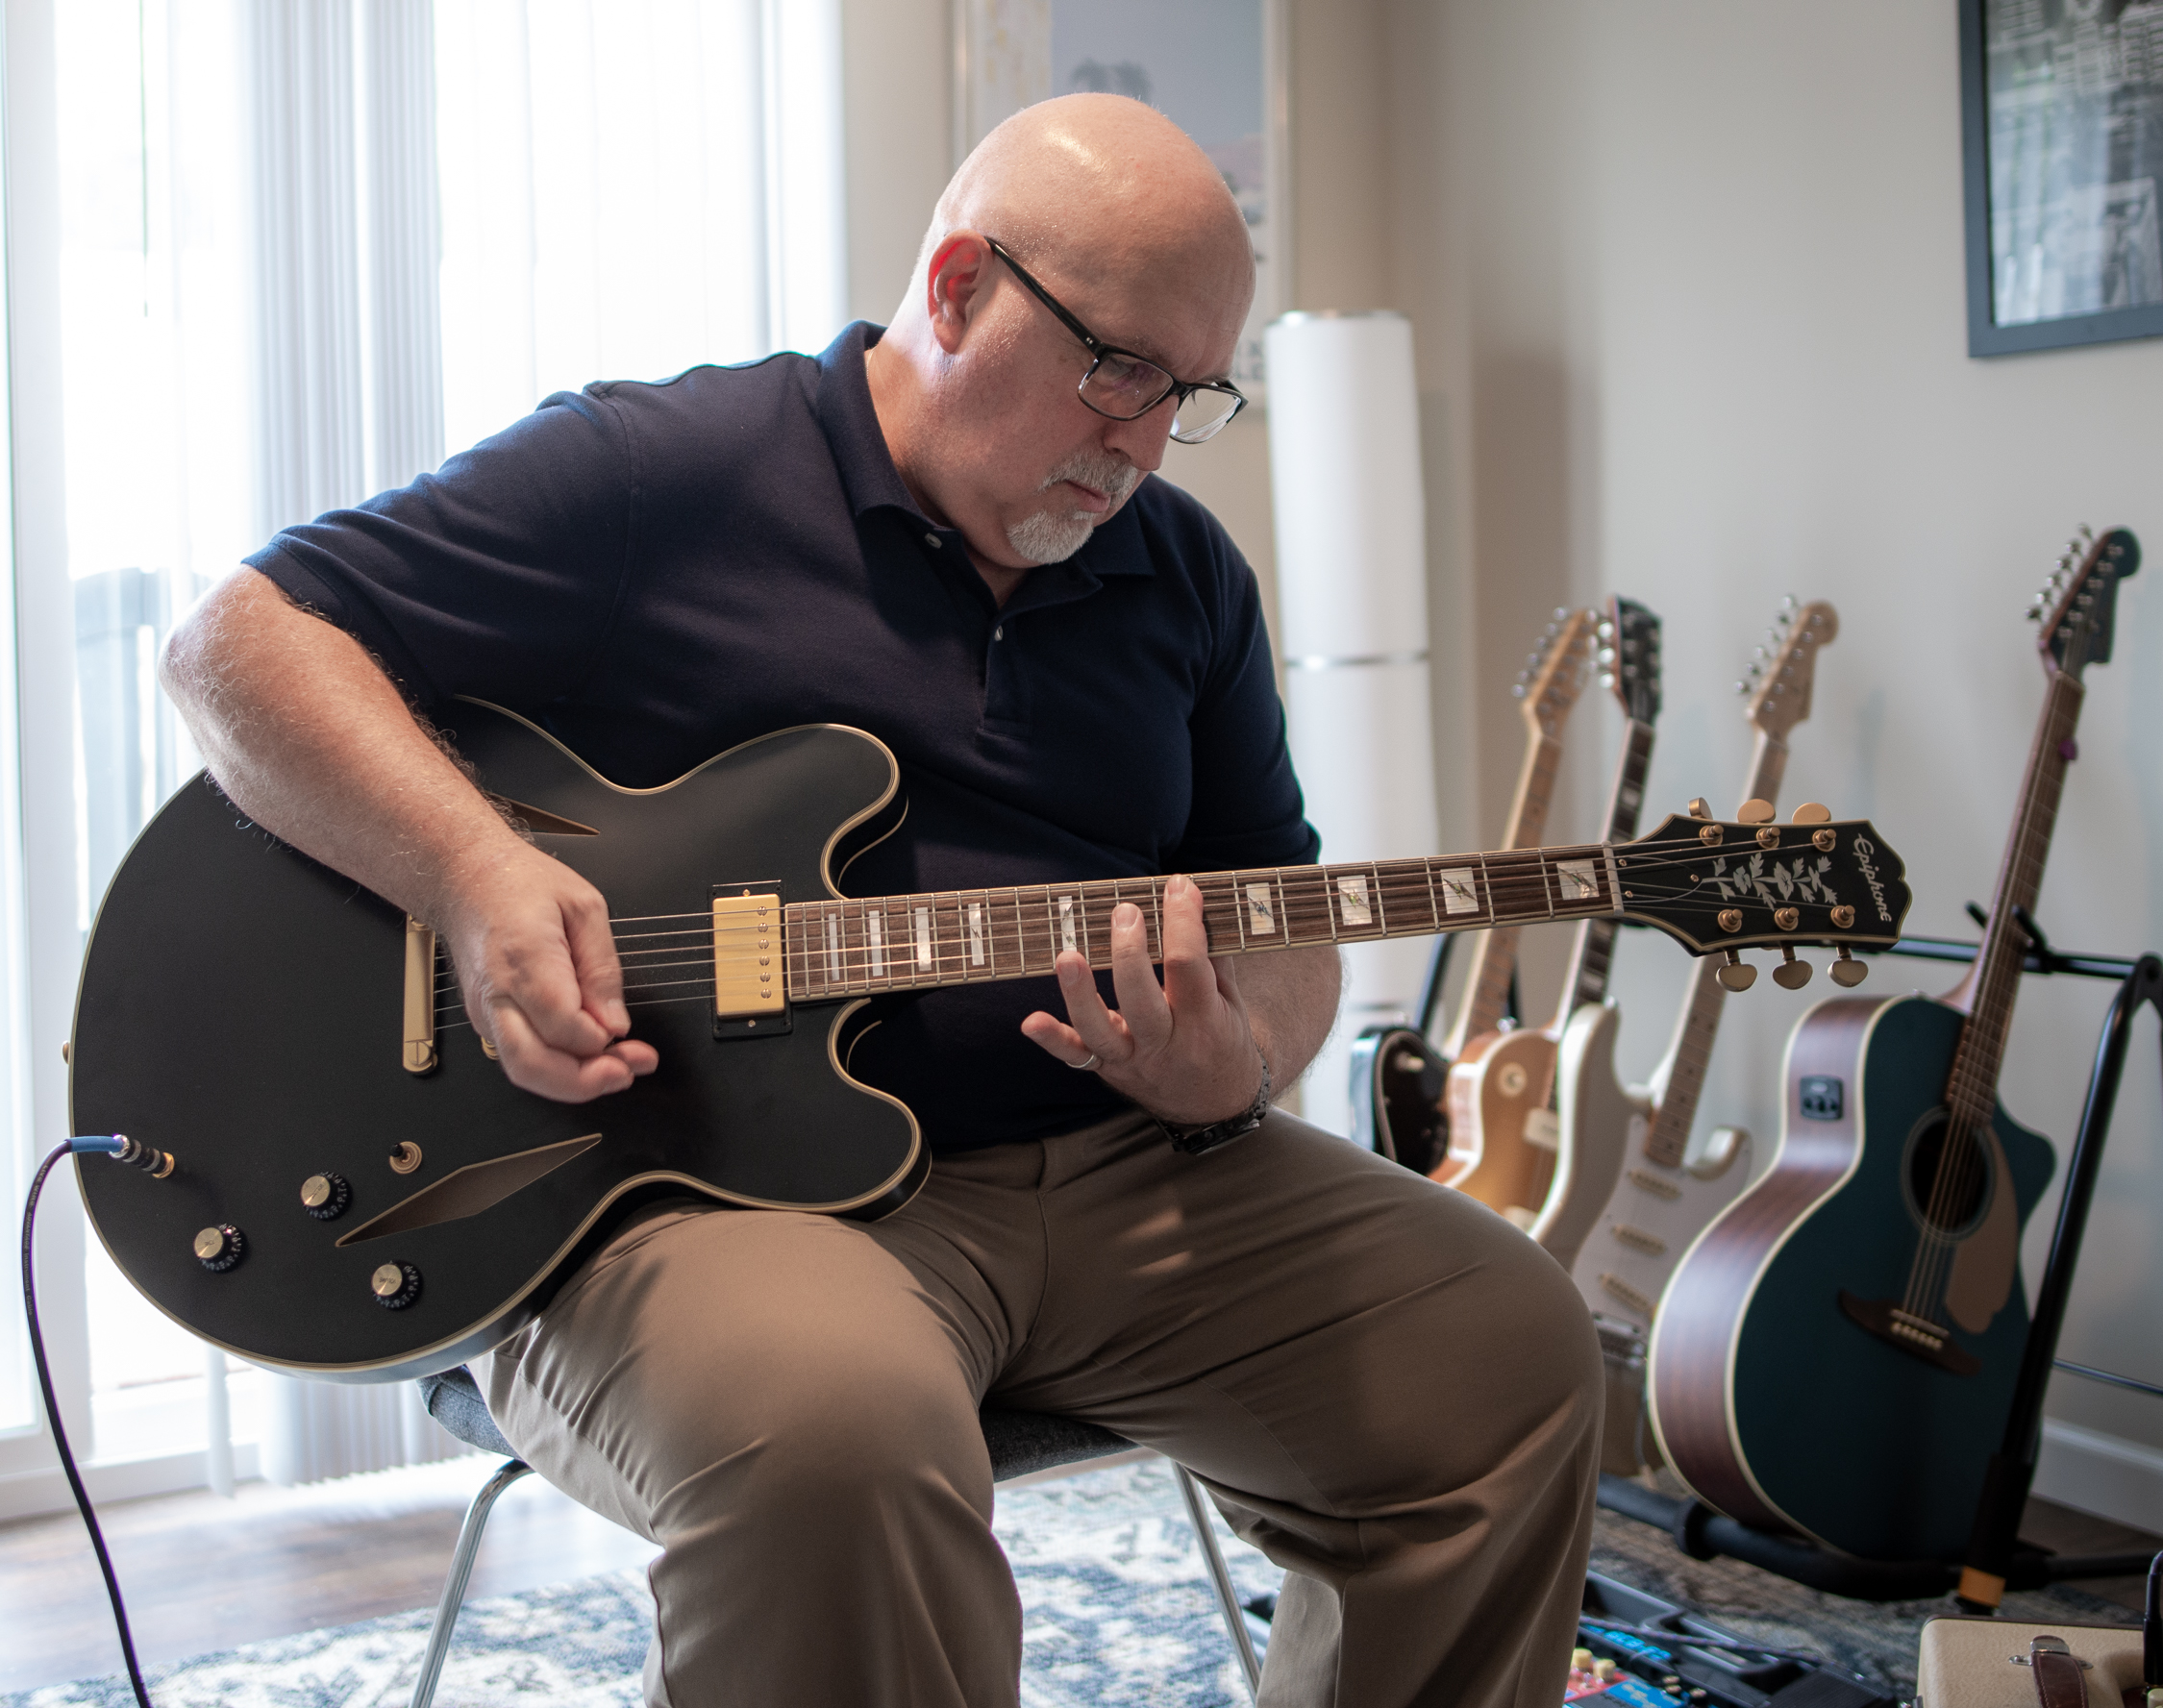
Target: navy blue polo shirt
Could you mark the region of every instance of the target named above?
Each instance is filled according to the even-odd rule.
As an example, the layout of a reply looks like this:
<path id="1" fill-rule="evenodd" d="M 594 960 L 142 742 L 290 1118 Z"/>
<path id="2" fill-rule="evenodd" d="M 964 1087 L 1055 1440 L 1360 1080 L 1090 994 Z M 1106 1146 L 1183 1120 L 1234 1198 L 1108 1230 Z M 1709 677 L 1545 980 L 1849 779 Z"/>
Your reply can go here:
<path id="1" fill-rule="evenodd" d="M 795 724 L 836 721 L 872 731 L 896 754 L 910 807 L 898 832 L 849 868 L 849 892 L 873 895 L 1311 862 L 1320 843 L 1303 818 L 1254 575 L 1213 516 L 1177 487 L 1152 477 L 1070 561 L 1032 568 L 1003 610 L 970 562 L 958 532 L 934 527 L 908 497 L 876 421 L 862 359 L 882 329 L 856 323 L 817 359 L 789 353 L 741 367 L 700 366 L 662 384 L 609 383 L 549 397 L 533 414 L 403 488 L 284 532 L 247 561 L 371 648 L 424 711 L 462 693 L 508 706 L 548 730 L 604 776 L 631 788 L 664 784 L 736 743 Z M 910 1104 L 934 1151 L 951 1151 L 1069 1131 L 1102 1118 L 1123 1101 L 1093 1075 L 1076 1074 L 1023 1038 L 1017 1025 L 1034 1007 L 1065 1012 L 1053 979 L 933 991 L 904 1003 L 855 1051 L 852 1072 Z"/>

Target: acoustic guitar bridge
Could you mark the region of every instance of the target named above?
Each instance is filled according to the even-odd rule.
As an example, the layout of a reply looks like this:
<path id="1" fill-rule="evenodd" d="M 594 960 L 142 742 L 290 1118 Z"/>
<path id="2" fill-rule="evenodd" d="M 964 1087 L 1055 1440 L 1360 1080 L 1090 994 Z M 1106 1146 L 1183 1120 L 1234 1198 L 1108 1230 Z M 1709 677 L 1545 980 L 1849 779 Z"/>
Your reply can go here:
<path id="1" fill-rule="evenodd" d="M 1982 1363 L 1953 1342 L 1949 1328 L 1884 1300 L 1864 1300 L 1842 1288 L 1837 1297 L 1842 1311 L 1859 1326 L 1901 1350 L 1956 1375 L 1972 1375 L 1980 1372 Z"/>
<path id="2" fill-rule="evenodd" d="M 713 1028 L 715 1038 L 783 1036 L 792 1028 L 787 999 L 781 886 L 772 879 L 714 885 L 710 897 L 714 989 Z"/>

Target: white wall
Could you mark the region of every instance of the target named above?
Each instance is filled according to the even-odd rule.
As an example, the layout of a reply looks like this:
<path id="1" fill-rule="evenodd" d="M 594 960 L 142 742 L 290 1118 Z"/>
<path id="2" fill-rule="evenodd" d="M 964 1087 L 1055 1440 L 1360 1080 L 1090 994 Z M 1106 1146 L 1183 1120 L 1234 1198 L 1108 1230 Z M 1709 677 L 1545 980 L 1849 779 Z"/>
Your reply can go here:
<path id="1" fill-rule="evenodd" d="M 1916 932 L 1973 936 L 1961 903 L 1988 900 L 2043 688 L 2023 609 L 2074 523 L 2126 524 L 2163 554 L 2157 466 L 2163 340 L 1976 361 L 1965 355 L 1959 87 L 1953 7 L 1830 0 L 1809 7 L 1735 6 L 1724 0 L 1391 2 L 1381 59 L 1389 95 L 1390 287 L 1417 323 L 1428 387 L 1445 396 L 1450 535 L 1439 561 L 1474 647 L 1479 823 L 1491 833 L 1503 816 L 1519 742 L 1507 683 L 1548 607 L 1625 591 L 1665 617 L 1667 699 L 1647 808 L 1737 793 L 1750 738 L 1729 684 L 1780 594 L 1834 600 L 1843 633 L 1821 660 L 1814 716 L 1796 733 L 1785 798 L 1872 816 L 1909 863 Z M 2163 562 L 2126 584 L 2115 663 L 2095 670 L 2038 916 L 2060 945 L 2117 954 L 2163 945 Z M 2142 1021 L 2062 1349 L 2071 1357 L 2163 1381 L 2163 1123 L 2153 1022 Z M 2054 1432 L 2042 1489 L 2163 1529 L 2163 1402 L 2059 1377 L 2049 1409 L 2064 1423 L 2133 1445 L 2131 1459 Z M 2009 1110 L 2065 1145 L 2076 1123 L 2107 985 L 2027 979 L 2001 1086 Z M 1773 1137 L 1783 1036 L 1825 985 L 1797 994 L 1760 985 L 1729 1007 L 1702 1117 Z M 1642 1074 L 1664 1044 L 1685 968 L 1666 945 L 1632 933 L 1618 960 L 1626 1067 Z M 1617 729 L 1579 713 L 1568 818 L 1591 832 Z M 1865 991 L 1943 990 L 1952 979 L 1921 962 L 1882 961 Z M 2055 1191 L 2028 1227 L 2030 1286 L 2047 1244 Z M 1553 1002 L 1553 946 L 1535 955 L 1534 1009 Z"/>

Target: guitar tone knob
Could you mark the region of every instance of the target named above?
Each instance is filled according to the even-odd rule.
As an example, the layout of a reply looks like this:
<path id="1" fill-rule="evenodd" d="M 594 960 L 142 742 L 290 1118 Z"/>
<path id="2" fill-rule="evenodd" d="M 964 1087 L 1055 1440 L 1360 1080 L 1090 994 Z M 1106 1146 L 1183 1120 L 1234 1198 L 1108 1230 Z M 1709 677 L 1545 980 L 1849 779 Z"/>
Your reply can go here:
<path id="1" fill-rule="evenodd" d="M 388 1262 L 375 1268 L 370 1276 L 370 1291 L 377 1302 L 386 1309 L 395 1311 L 407 1308 L 418 1299 L 422 1285 L 421 1272 L 411 1263 Z"/>
<path id="2" fill-rule="evenodd" d="M 239 1263 L 246 1253 L 247 1244 L 244 1235 L 236 1226 L 229 1224 L 204 1227 L 194 1236 L 193 1249 L 196 1259 L 206 1271 L 215 1274 L 227 1273 Z"/>
<path id="3" fill-rule="evenodd" d="M 338 1174 L 327 1172 L 312 1175 L 304 1181 L 300 1189 L 300 1200 L 308 1214 L 313 1219 L 326 1222 L 335 1220 L 345 1212 L 351 1202 L 351 1193 L 348 1181 Z"/>

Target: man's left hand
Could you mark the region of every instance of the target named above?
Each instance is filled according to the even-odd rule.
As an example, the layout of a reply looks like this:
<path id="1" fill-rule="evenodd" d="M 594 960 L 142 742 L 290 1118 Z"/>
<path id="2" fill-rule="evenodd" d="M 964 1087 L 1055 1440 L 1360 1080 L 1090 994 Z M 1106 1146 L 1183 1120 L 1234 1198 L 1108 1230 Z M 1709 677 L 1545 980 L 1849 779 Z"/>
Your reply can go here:
<path id="1" fill-rule="evenodd" d="M 1261 1081 L 1263 1058 L 1231 958 L 1209 956 L 1200 890 L 1181 875 L 1165 883 L 1162 906 L 1162 985 L 1154 972 L 1143 913 L 1132 904 L 1121 903 L 1110 917 L 1112 978 L 1119 1009 L 1106 1006 L 1085 957 L 1073 950 L 1060 954 L 1055 964 L 1071 1025 L 1039 1010 L 1022 1022 L 1023 1034 L 1070 1067 L 1092 1069 L 1113 1087 L 1158 1119 L 1176 1126 L 1201 1126 L 1227 1119 L 1251 1105 Z"/>

